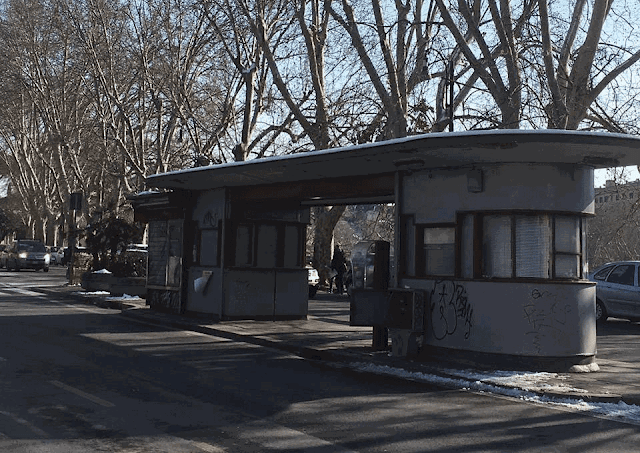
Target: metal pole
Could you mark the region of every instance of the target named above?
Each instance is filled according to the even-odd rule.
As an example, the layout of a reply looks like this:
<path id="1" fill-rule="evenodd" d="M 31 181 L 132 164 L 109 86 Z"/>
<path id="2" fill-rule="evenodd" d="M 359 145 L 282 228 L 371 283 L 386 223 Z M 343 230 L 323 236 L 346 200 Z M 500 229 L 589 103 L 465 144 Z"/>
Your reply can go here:
<path id="1" fill-rule="evenodd" d="M 453 117 L 454 109 L 453 102 L 454 104 L 454 68 L 453 61 L 449 61 L 448 65 L 448 69 L 449 95 L 449 131 L 452 132 L 454 131 Z"/>
<path id="2" fill-rule="evenodd" d="M 72 213 L 70 229 L 69 240 L 69 259 L 68 268 L 69 280 L 69 284 L 74 285 L 74 258 L 75 252 L 76 230 L 76 209 L 71 209 Z"/>

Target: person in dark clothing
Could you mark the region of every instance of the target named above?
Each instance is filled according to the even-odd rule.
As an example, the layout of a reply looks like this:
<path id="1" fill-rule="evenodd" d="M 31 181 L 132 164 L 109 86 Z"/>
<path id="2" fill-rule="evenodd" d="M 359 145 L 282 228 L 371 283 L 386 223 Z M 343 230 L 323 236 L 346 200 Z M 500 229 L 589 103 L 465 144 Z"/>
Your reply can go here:
<path id="1" fill-rule="evenodd" d="M 347 270 L 346 264 L 346 260 L 344 254 L 340 248 L 336 246 L 334 250 L 333 258 L 331 262 L 331 266 L 333 270 L 335 270 L 336 274 L 334 278 L 336 286 L 336 293 L 342 294 L 344 290 L 344 280 L 345 274 Z"/>

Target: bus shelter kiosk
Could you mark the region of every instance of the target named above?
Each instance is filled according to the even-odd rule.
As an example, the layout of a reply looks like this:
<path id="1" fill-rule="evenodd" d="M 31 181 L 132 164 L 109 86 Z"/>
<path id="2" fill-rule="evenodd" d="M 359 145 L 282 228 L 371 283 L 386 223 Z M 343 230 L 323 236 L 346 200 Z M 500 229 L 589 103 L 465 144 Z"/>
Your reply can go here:
<path id="1" fill-rule="evenodd" d="M 308 302 L 304 249 L 309 207 L 319 205 L 395 202 L 396 214 L 393 272 L 383 297 L 384 311 L 370 325 L 385 324 L 394 342 L 413 342 L 415 347 L 393 348 L 401 356 L 409 351 L 481 363 L 502 362 L 545 369 L 596 368 L 595 284 L 587 280 L 587 219 L 594 214 L 594 169 L 640 164 L 640 138 L 625 135 L 566 131 L 493 131 L 429 134 L 376 143 L 172 172 L 148 177 L 148 186 L 162 191 L 139 194 L 132 200 L 138 217 L 150 223 L 148 302 L 153 308 L 202 313 L 221 319 L 286 319 L 306 317 Z"/>

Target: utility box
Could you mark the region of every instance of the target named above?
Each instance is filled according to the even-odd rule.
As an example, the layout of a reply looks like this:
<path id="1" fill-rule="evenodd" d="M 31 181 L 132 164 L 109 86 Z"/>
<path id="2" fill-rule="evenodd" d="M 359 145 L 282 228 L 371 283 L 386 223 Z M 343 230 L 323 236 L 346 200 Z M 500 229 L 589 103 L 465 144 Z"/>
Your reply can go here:
<path id="1" fill-rule="evenodd" d="M 391 351 L 393 356 L 399 357 L 416 356 L 422 345 L 425 323 L 424 319 L 425 315 L 425 303 L 424 292 L 420 290 L 400 289 L 392 289 L 389 293 L 389 307 L 385 324 L 388 328 L 390 338 L 392 345 Z"/>
<path id="2" fill-rule="evenodd" d="M 424 315 L 425 311 L 424 304 L 424 292 L 419 290 L 397 289 L 392 289 L 390 292 L 387 318 L 385 324 L 390 328 L 411 330 L 420 332 L 424 330 Z"/>

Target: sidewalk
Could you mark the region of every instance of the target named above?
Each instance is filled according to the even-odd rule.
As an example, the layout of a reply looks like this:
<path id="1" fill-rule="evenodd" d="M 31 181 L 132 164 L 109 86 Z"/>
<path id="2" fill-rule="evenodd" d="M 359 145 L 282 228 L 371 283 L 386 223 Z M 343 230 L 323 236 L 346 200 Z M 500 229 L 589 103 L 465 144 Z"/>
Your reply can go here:
<path id="1" fill-rule="evenodd" d="M 600 358 L 596 359 L 601 371 L 587 373 L 535 373 L 531 374 L 520 372 L 495 373 L 433 362 L 419 362 L 404 358 L 392 357 L 388 351 L 372 351 L 372 327 L 350 327 L 349 322 L 349 301 L 347 297 L 321 293 L 313 300 L 309 300 L 309 314 L 307 320 L 284 321 L 235 321 L 211 322 L 205 319 L 157 312 L 149 309 L 143 299 L 131 300 L 120 300 L 102 295 L 81 294 L 82 290 L 77 287 L 66 288 L 56 292 L 66 292 L 69 297 L 89 303 L 122 310 L 121 315 L 138 321 L 192 331 L 280 349 L 308 359 L 325 361 L 362 371 L 382 372 L 391 371 L 395 375 L 406 376 L 410 379 L 416 376 L 433 375 L 442 379 L 437 384 L 455 386 L 462 378 L 502 388 L 523 390 L 543 397 L 580 399 L 585 401 L 617 403 L 621 401 L 630 404 L 640 405 L 640 363 Z"/>

